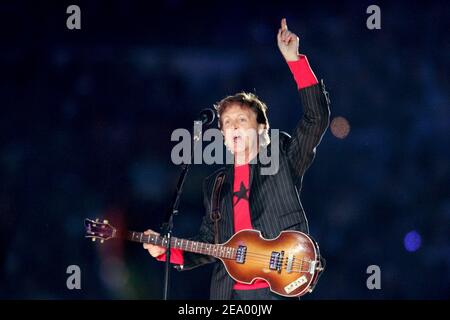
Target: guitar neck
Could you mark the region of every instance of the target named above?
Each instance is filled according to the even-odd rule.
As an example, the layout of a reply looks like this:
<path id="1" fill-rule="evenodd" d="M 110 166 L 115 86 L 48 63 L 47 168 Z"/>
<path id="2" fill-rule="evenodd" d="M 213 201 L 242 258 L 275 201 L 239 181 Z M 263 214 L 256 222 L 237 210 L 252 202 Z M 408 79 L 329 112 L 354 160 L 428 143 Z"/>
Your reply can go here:
<path id="1" fill-rule="evenodd" d="M 171 248 L 180 249 L 184 251 L 208 255 L 220 258 L 229 259 L 233 259 L 236 255 L 236 249 L 231 247 L 227 247 L 221 244 L 214 244 L 199 242 L 191 240 L 183 239 L 172 237 L 171 240 Z M 156 245 L 166 247 L 168 243 L 168 239 L 155 234 L 147 235 L 141 232 L 127 231 L 122 237 L 128 240 L 141 243 L 147 243 Z"/>

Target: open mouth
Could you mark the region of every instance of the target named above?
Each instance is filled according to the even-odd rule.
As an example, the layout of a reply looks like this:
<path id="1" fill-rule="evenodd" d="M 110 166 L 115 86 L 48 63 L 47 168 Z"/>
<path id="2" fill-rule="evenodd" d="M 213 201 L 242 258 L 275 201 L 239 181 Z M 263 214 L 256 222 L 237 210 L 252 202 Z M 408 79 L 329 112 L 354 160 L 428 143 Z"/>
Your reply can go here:
<path id="1" fill-rule="evenodd" d="M 234 136 L 233 138 L 233 142 L 236 144 L 240 142 L 242 139 L 242 137 L 240 136 Z"/>

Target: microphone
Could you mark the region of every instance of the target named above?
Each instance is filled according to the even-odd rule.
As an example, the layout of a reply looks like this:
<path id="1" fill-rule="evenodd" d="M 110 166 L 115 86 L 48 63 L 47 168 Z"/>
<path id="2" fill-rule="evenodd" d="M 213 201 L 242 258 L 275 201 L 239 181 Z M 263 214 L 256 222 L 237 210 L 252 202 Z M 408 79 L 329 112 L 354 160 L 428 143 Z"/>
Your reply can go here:
<path id="1" fill-rule="evenodd" d="M 194 122 L 194 127 L 193 138 L 194 142 L 200 141 L 200 139 L 202 135 L 202 130 L 204 126 L 208 126 L 214 121 L 215 117 L 215 113 L 212 109 L 208 108 L 204 108 L 206 109 L 201 110 L 197 118 Z"/>
<path id="2" fill-rule="evenodd" d="M 202 110 L 197 118 L 196 121 L 200 121 L 203 123 L 201 124 L 207 126 L 209 125 L 214 121 L 215 117 L 215 111 L 210 108 L 206 108 Z"/>

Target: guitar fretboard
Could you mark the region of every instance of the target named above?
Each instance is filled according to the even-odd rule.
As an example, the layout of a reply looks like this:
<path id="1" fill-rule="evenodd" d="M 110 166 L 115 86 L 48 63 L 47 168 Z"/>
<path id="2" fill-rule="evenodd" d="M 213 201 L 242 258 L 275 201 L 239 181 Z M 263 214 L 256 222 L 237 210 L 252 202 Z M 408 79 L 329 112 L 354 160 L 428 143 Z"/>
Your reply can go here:
<path id="1" fill-rule="evenodd" d="M 221 258 L 230 259 L 235 259 L 236 255 L 236 249 L 219 244 L 204 243 L 185 239 L 181 239 L 173 237 L 171 239 L 171 248 L 180 249 L 184 251 L 208 255 Z M 146 235 L 140 232 L 136 232 L 128 231 L 126 237 L 128 240 L 143 243 L 148 243 L 164 247 L 167 246 L 167 238 L 152 234 L 153 235 Z"/>

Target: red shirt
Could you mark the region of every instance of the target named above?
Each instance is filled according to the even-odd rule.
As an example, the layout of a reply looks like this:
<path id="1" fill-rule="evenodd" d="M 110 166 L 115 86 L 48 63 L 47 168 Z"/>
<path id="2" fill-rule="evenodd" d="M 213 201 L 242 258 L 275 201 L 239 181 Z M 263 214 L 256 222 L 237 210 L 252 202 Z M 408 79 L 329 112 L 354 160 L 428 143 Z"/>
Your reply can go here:
<path id="1" fill-rule="evenodd" d="M 249 187 L 250 171 L 250 167 L 248 163 L 243 165 L 235 165 L 234 170 L 233 202 L 234 214 L 234 233 L 244 229 L 253 229 L 251 222 L 251 217 L 250 213 L 249 200 L 250 191 Z M 266 281 L 259 279 L 257 279 L 250 284 L 235 283 L 233 289 L 238 290 L 249 290 L 270 287 Z"/>

